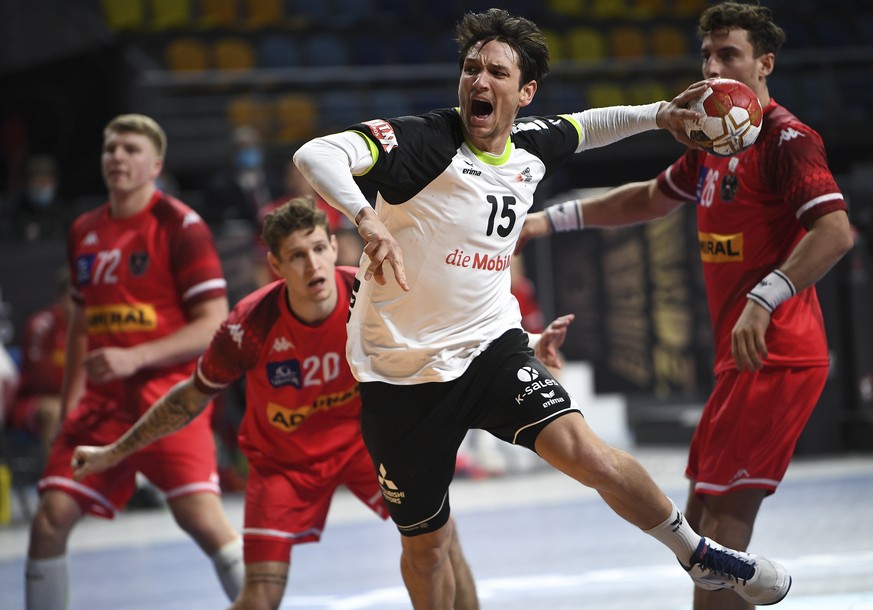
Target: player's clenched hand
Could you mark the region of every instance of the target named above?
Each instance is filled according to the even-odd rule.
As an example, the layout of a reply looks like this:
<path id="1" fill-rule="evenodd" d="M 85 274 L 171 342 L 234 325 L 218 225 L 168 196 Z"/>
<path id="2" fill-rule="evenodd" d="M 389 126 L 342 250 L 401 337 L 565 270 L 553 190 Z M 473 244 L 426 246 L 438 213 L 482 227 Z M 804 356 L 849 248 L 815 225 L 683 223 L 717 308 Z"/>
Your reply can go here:
<path id="1" fill-rule="evenodd" d="M 97 349 L 87 354 L 84 363 L 88 378 L 95 383 L 104 383 L 118 379 L 125 379 L 134 374 L 142 366 L 138 358 L 132 350 L 116 347 L 106 347 Z"/>
<path id="2" fill-rule="evenodd" d="M 514 253 L 518 254 L 526 243 L 531 239 L 548 235 L 552 231 L 545 212 L 540 211 L 533 213 L 527 215 L 517 242 Z"/>
<path id="3" fill-rule="evenodd" d="M 370 264 L 366 267 L 364 279 L 369 280 L 373 278 L 381 285 L 385 285 L 386 281 L 383 263 L 388 262 L 391 266 L 398 285 L 405 291 L 409 290 L 403 263 L 402 252 L 398 243 L 387 228 L 371 209 L 367 208 L 358 220 L 358 231 L 365 242 L 364 252 L 370 260 Z"/>
<path id="4" fill-rule="evenodd" d="M 108 446 L 77 446 L 74 452 L 71 461 L 71 466 L 73 470 L 73 475 L 75 480 L 80 480 L 87 475 L 103 471 L 115 465 L 119 460 L 110 450 Z"/>
<path id="5" fill-rule="evenodd" d="M 685 121 L 697 121 L 700 117 L 696 111 L 688 110 L 689 103 L 698 98 L 704 93 L 708 85 L 708 81 L 703 80 L 691 85 L 671 101 L 662 103 L 656 115 L 656 122 L 657 126 L 670 132 L 677 141 L 691 148 L 700 149 L 699 145 L 688 137 L 685 128 Z"/>
<path id="6" fill-rule="evenodd" d="M 559 369 L 563 366 L 557 350 L 562 346 L 565 340 L 568 326 L 575 318 L 574 314 L 567 314 L 554 319 L 543 332 L 535 348 L 535 355 L 545 365 L 552 368 Z"/>
<path id="7" fill-rule="evenodd" d="M 765 334 L 770 322 L 770 313 L 765 309 L 753 301 L 749 300 L 734 327 L 732 333 L 732 354 L 738 369 L 742 371 L 753 371 L 762 368 L 764 360 L 768 355 L 765 339 Z"/>

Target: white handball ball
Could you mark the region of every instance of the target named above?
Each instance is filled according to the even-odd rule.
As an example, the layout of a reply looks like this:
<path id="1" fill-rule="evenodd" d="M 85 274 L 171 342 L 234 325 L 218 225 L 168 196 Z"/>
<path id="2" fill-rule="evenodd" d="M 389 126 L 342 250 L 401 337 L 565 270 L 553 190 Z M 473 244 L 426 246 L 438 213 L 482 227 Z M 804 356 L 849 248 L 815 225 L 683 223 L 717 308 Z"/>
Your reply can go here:
<path id="1" fill-rule="evenodd" d="M 712 80 L 702 96 L 690 104 L 689 108 L 700 113 L 703 117 L 696 121 L 686 121 L 686 132 L 689 137 L 712 154 L 724 157 L 736 155 L 750 147 L 756 140 L 762 127 L 763 111 L 757 96 L 748 86 L 736 80 L 720 78 Z"/>

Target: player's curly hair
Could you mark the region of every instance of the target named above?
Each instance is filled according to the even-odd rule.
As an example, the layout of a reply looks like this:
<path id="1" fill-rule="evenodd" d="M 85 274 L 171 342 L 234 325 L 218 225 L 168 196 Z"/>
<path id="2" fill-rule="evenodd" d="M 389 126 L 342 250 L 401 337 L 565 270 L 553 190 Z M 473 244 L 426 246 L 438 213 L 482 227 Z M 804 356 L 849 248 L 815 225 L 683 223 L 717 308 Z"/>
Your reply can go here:
<path id="1" fill-rule="evenodd" d="M 769 8 L 755 4 L 746 4 L 738 2 L 728 1 L 711 6 L 704 11 L 700 17 L 697 35 L 700 40 L 716 31 L 730 29 L 741 29 L 746 30 L 756 58 L 764 54 L 777 52 L 786 40 L 785 32 L 774 23 L 772 13 Z"/>
<path id="2" fill-rule="evenodd" d="M 533 80 L 540 82 L 549 74 L 550 52 L 544 35 L 534 23 L 524 18 L 511 15 L 503 9 L 492 8 L 480 13 L 466 13 L 456 26 L 456 37 L 459 53 L 459 66 L 463 68 L 464 61 L 470 51 L 475 45 L 495 40 L 510 45 L 517 54 L 521 74 L 520 87 Z"/>
<path id="3" fill-rule="evenodd" d="M 285 203 L 266 215 L 263 223 L 262 238 L 272 254 L 279 259 L 283 240 L 291 234 L 299 230 L 303 230 L 310 234 L 316 227 L 322 227 L 329 237 L 332 233 L 325 213 L 317 208 L 311 197 L 297 197 Z"/>

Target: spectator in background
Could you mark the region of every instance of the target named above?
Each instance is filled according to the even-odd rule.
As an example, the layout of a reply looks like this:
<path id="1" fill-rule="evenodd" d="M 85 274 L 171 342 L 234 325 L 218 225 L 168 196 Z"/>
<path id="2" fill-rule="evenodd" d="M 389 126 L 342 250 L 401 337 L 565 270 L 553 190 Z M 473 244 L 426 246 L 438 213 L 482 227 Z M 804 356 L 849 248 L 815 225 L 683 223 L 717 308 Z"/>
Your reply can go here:
<path id="1" fill-rule="evenodd" d="M 70 291 L 69 271 L 65 268 L 58 273 L 58 298 L 51 305 L 32 314 L 26 319 L 21 346 L 22 358 L 20 384 L 6 423 L 8 427 L 26 430 L 42 441 L 45 455 L 48 455 L 52 439 L 57 431 L 61 405 L 61 387 L 64 370 L 68 323 L 73 307 Z"/>
<path id="2" fill-rule="evenodd" d="M 213 176 L 208 185 L 206 199 L 200 214 L 215 229 L 227 229 L 234 221 L 242 223 L 249 231 L 256 232 L 259 210 L 273 201 L 275 189 L 271 182 L 265 163 L 265 157 L 260 134 L 255 127 L 246 125 L 236 128 L 232 135 L 232 154 L 229 168 L 224 169 Z"/>
<path id="3" fill-rule="evenodd" d="M 72 219 L 72 209 L 68 203 L 60 197 L 58 190 L 59 182 L 57 163 L 54 158 L 48 155 L 36 155 L 27 160 L 25 187 L 18 197 L 12 199 L 12 221 L 10 227 L 12 238 L 26 241 L 47 240 L 60 240 L 65 238 L 67 229 Z"/>
<path id="4" fill-rule="evenodd" d="M 162 128 L 150 117 L 132 114 L 115 117 L 104 129 L 101 166 L 110 201 L 79 216 L 69 231 L 68 252 L 74 308 L 70 317 L 64 378 L 61 391 L 61 427 L 38 485 L 41 500 L 31 525 L 26 574 L 26 601 L 28 610 L 53 610 L 66 607 L 69 591 L 67 544 L 73 528 L 86 513 L 110 519 L 124 507 L 134 492 L 138 472 L 164 491 L 174 519 L 211 559 L 228 598 L 235 599 L 242 585 L 242 543 L 222 511 L 216 470 L 216 452 L 208 413 L 196 419 L 188 428 L 139 452 L 107 472 L 75 482 L 70 461 L 78 444 L 101 444 L 118 438 L 148 407 L 152 400 L 191 375 L 197 359 L 228 312 L 226 284 L 210 230 L 197 214 L 182 202 L 157 190 L 154 184 L 163 166 L 167 139 Z"/>

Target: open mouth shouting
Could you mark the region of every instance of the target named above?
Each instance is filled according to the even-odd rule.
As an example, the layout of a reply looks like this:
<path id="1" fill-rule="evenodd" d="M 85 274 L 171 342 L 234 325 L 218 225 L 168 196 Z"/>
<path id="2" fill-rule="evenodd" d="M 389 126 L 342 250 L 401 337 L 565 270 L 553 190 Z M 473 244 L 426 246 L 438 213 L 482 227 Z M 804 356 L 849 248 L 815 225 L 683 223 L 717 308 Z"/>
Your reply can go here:
<path id="1" fill-rule="evenodd" d="M 471 123 L 481 124 L 487 121 L 493 113 L 494 107 L 489 101 L 478 99 L 473 99 L 470 106 L 470 117 Z"/>

